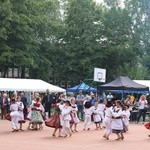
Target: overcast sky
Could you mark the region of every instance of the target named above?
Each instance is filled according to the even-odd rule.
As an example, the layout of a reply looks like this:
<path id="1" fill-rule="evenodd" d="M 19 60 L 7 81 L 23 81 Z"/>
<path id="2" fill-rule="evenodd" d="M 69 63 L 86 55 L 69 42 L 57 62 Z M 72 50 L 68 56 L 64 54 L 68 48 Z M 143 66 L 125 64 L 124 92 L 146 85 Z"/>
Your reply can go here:
<path id="1" fill-rule="evenodd" d="M 102 2 L 104 0 L 94 0 L 97 2 Z"/>

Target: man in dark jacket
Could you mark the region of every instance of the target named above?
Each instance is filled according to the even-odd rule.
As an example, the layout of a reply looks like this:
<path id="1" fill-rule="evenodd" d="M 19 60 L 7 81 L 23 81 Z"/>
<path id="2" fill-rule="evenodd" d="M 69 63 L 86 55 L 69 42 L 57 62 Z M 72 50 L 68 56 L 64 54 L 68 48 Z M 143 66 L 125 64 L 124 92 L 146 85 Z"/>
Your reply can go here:
<path id="1" fill-rule="evenodd" d="M 46 94 L 42 101 L 42 105 L 44 106 L 45 110 L 45 112 L 46 118 L 50 117 L 50 112 L 51 106 L 52 96 L 47 88 L 46 93 Z"/>
<path id="2" fill-rule="evenodd" d="M 21 94 L 21 102 L 23 103 L 24 107 L 23 114 L 24 112 L 24 118 L 28 117 L 27 116 L 27 98 L 25 97 L 23 91 Z"/>

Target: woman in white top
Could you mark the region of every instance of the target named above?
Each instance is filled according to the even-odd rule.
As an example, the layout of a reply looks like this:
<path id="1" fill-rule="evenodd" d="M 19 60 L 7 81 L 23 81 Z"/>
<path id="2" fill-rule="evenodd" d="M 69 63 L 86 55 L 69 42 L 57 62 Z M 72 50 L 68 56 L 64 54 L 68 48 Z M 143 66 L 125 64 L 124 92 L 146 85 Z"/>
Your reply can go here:
<path id="1" fill-rule="evenodd" d="M 143 94 L 140 98 L 139 103 L 139 105 L 138 110 L 139 108 L 138 113 L 137 122 L 138 124 L 141 117 L 142 115 L 143 119 L 143 124 L 145 121 L 145 119 L 147 110 L 146 110 L 148 102 L 147 102 L 145 94 L 144 96 Z"/>

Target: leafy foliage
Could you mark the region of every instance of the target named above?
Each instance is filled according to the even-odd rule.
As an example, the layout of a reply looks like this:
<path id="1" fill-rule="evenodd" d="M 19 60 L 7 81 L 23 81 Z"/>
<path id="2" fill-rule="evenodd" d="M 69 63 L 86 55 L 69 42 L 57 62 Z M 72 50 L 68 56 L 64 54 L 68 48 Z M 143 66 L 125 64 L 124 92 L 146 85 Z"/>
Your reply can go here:
<path id="1" fill-rule="evenodd" d="M 88 78 L 92 79 L 94 67 L 105 68 L 107 69 L 107 81 L 113 80 L 115 78 L 120 75 L 128 76 L 133 79 L 149 79 L 150 63 L 149 51 L 150 43 L 149 37 L 150 35 L 150 0 L 126 0 L 123 7 L 120 3 L 120 0 L 104 0 L 104 4 L 98 4 L 90 0 L 16 0 L 1 0 L 0 5 L 0 70 L 3 74 L 4 78 L 9 68 L 19 68 L 22 72 L 22 78 L 25 78 L 25 68 L 29 69 L 30 78 L 40 78 L 48 81 L 52 79 L 54 84 L 58 81 L 72 82 L 77 83 Z"/>

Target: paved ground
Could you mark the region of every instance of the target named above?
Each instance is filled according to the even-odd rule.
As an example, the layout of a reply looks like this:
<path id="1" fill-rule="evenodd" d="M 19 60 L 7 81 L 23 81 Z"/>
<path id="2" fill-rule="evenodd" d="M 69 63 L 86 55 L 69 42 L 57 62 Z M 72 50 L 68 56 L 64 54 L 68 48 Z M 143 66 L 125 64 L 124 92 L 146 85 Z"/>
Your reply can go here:
<path id="1" fill-rule="evenodd" d="M 91 126 L 91 130 L 89 131 L 84 131 L 82 130 L 83 126 L 83 123 L 79 123 L 78 128 L 79 132 L 72 135 L 72 137 L 64 138 L 55 138 L 51 137 L 51 136 L 53 129 L 46 127 L 45 126 L 43 130 L 37 131 L 30 131 L 26 129 L 28 124 L 28 122 L 25 123 L 23 127 L 26 131 L 15 132 L 17 133 L 11 132 L 11 129 L 10 122 L 5 120 L 0 120 L 0 149 L 11 150 L 112 150 L 146 150 L 150 149 L 150 139 L 148 136 L 149 133 L 150 135 L 150 131 L 145 129 L 145 127 L 141 124 L 131 124 L 130 126 L 130 130 L 129 132 L 125 134 L 125 139 L 122 141 L 115 141 L 116 135 L 112 134 L 109 141 L 102 138 L 104 130 L 100 130 L 96 131 L 94 125 Z"/>

